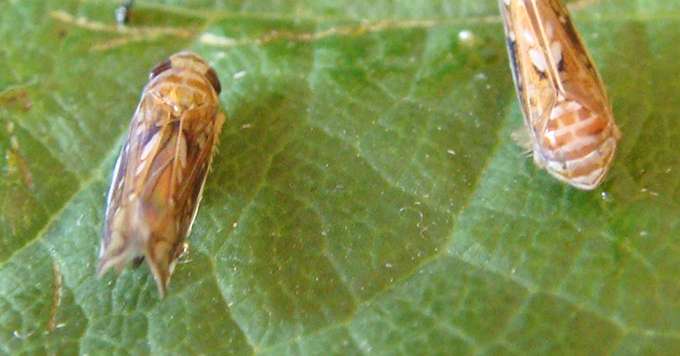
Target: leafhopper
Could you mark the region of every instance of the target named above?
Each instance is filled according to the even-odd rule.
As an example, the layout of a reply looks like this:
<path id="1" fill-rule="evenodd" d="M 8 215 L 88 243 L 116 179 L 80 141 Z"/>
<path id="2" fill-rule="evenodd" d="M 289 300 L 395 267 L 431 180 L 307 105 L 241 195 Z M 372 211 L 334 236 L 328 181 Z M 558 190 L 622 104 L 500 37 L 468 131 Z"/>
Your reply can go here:
<path id="1" fill-rule="evenodd" d="M 603 180 L 611 165 L 621 135 L 616 125 L 603 83 L 587 51 L 570 18 L 567 8 L 558 0 L 498 0 L 503 19 L 514 83 L 530 138 L 527 146 L 531 147 L 535 163 L 559 180 L 583 190 L 594 190 Z"/>
<path id="2" fill-rule="evenodd" d="M 137 266 L 145 259 L 156 281 L 160 296 L 164 295 L 177 260 L 187 247 L 185 241 L 190 232 L 201 200 L 202 192 L 225 117 L 220 111 L 218 96 L 221 90 L 220 83 L 214 70 L 198 55 L 188 52 L 179 52 L 151 70 L 149 81 L 142 92 L 141 99 L 131 121 L 127 138 L 121 150 L 114 169 L 107 200 L 104 232 L 101 244 L 98 272 L 100 276 L 113 266 L 120 272 L 127 263 L 133 260 Z"/>

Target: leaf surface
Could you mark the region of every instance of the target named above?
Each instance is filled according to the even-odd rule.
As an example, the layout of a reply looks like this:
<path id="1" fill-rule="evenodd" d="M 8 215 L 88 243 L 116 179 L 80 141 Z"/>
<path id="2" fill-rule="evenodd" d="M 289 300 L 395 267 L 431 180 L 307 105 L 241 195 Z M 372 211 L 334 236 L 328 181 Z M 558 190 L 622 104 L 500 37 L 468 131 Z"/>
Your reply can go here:
<path id="1" fill-rule="evenodd" d="M 496 1 L 418 0 L 337 1 L 287 0 L 172 1 L 138 2 L 129 28 L 113 24 L 114 1 L 1 1 L 0 6 L 0 262 L 0 353 L 145 353 L 326 354 L 676 354 L 680 352 L 680 190 L 680 155 L 680 81 L 673 79 L 680 70 L 680 5 L 670 0 L 606 0 L 573 2 L 573 17 L 603 75 L 623 137 L 612 171 L 603 186 L 594 192 L 580 192 L 561 184 L 536 168 L 509 137 L 523 123 L 513 89 Z M 109 176 L 149 69 L 169 55 L 184 48 L 198 52 L 213 64 L 222 83 L 221 105 L 229 117 L 190 240 L 190 251 L 175 271 L 168 296 L 160 301 L 148 268 L 130 269 L 97 280 L 95 270 Z"/>

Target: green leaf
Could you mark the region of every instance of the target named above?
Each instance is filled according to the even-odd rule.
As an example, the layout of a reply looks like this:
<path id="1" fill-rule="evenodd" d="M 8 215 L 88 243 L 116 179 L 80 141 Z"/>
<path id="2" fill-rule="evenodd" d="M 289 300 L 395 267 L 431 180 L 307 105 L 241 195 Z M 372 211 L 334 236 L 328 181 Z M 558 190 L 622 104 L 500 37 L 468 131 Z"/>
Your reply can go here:
<path id="1" fill-rule="evenodd" d="M 535 167 L 509 135 L 523 124 L 513 90 L 496 0 L 431 0 L 256 0 L 138 2 L 129 28 L 118 28 L 113 22 L 114 1 L 21 1 L 0 1 L 0 353 L 119 354 L 173 353 L 238 354 L 680 354 L 680 155 L 680 91 L 679 2 L 660 0 L 578 1 L 573 16 L 604 78 L 623 137 L 612 171 L 603 186 L 594 192 L 575 191 Z M 213 63 L 223 84 L 222 105 L 229 117 L 192 235 L 190 251 L 175 271 L 168 296 L 161 301 L 146 266 L 97 279 L 95 273 L 106 191 L 113 164 L 150 67 L 184 47 L 196 51 Z"/>

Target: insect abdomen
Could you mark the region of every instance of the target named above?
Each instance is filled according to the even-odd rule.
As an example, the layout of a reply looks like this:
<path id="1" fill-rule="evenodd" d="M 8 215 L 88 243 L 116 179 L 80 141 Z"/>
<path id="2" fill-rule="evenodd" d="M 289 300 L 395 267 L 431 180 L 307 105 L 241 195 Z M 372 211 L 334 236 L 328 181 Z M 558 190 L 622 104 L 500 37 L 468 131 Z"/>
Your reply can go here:
<path id="1" fill-rule="evenodd" d="M 619 133 L 612 120 L 585 108 L 576 101 L 565 101 L 556 105 L 551 111 L 550 115 L 551 119 L 546 127 L 540 147 L 535 150 L 544 162 L 538 165 L 544 165 L 554 175 L 560 175 L 562 179 L 577 187 L 584 189 L 597 185 L 606 171 L 614 154 Z"/>

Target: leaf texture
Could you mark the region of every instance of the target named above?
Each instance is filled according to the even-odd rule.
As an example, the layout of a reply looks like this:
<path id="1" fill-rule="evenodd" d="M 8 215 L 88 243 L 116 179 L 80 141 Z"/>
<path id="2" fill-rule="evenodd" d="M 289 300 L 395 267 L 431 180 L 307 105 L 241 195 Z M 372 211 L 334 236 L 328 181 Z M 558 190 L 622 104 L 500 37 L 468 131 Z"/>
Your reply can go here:
<path id="1" fill-rule="evenodd" d="M 603 76 L 623 136 L 614 166 L 602 187 L 592 193 L 573 190 L 538 170 L 509 137 L 523 123 L 511 81 L 497 1 L 433 0 L 138 1 L 129 28 L 117 28 L 112 17 L 116 2 L 104 1 L 0 1 L 0 260 L 0 353 L 127 354 L 361 354 L 677 354 L 680 350 L 680 231 L 679 80 L 679 3 L 659 0 L 572 1 L 574 20 Z M 106 193 L 113 164 L 150 67 L 182 48 L 198 52 L 216 68 L 223 86 L 221 103 L 228 117 L 185 259 L 176 269 L 167 298 L 159 301 L 150 272 L 144 267 L 97 279 L 95 271 Z"/>

